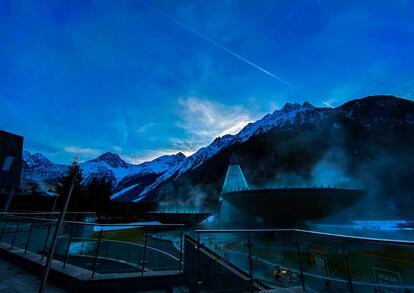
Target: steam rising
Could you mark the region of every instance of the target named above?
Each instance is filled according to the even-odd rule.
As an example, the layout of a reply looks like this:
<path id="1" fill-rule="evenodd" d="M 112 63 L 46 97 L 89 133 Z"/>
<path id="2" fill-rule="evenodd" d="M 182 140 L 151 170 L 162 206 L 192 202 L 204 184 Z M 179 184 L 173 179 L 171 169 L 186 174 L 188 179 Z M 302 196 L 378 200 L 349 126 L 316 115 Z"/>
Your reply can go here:
<path id="1" fill-rule="evenodd" d="M 347 173 L 349 162 L 346 154 L 341 148 L 330 148 L 325 154 L 319 162 L 315 164 L 310 173 L 310 175 L 303 175 L 296 173 L 278 173 L 273 180 L 268 181 L 262 186 L 255 186 L 258 188 L 285 188 L 308 187 L 327 187 L 350 188 L 363 188 L 363 183 Z"/>

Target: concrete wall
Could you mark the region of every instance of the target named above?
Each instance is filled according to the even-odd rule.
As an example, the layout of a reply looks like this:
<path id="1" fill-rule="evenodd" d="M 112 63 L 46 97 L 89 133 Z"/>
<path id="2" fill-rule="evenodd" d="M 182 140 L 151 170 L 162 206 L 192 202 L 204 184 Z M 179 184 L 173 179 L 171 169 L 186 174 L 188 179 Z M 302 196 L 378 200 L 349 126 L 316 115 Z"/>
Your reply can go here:
<path id="1" fill-rule="evenodd" d="M 0 188 L 16 188 L 20 186 L 21 175 L 22 171 L 22 161 L 23 141 L 23 137 L 10 133 L 0 130 Z M 9 171 L 3 171 L 2 168 L 7 156 L 10 156 L 14 158 L 14 160 Z"/>

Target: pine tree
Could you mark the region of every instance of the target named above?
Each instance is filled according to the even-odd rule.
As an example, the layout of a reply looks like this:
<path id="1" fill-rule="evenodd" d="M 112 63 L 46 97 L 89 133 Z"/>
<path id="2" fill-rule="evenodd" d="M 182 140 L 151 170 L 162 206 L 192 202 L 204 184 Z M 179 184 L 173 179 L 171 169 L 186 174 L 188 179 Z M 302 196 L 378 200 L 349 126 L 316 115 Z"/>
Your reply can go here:
<path id="1" fill-rule="evenodd" d="M 100 216 L 102 212 L 105 208 L 110 202 L 112 193 L 112 185 L 111 181 L 105 179 L 101 179 L 101 181 L 99 187 L 100 192 L 99 193 L 98 209 L 97 210 L 98 215 Z"/>
<path id="2" fill-rule="evenodd" d="M 86 193 L 85 191 L 87 206 L 88 204 L 89 211 L 96 211 L 98 215 L 100 214 L 109 201 L 112 193 L 112 185 L 110 181 L 105 178 L 99 179 L 95 177 L 90 182 L 86 188 Z"/>
<path id="3" fill-rule="evenodd" d="M 82 176 L 82 171 L 79 162 L 79 157 L 75 156 L 71 164 L 68 168 L 67 173 L 57 182 L 56 190 L 59 196 L 59 207 L 61 208 L 68 194 L 74 175 L 77 174 L 73 190 L 71 199 L 69 205 L 68 211 L 78 211 L 83 210 L 84 200 L 84 192 L 83 188 L 81 184 L 83 179 Z"/>

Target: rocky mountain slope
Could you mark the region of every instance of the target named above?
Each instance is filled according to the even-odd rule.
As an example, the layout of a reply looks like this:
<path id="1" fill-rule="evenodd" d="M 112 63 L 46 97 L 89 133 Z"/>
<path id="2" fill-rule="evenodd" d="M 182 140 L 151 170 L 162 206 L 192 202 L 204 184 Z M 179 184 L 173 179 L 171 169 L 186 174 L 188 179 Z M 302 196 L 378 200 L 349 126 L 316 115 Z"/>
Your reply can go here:
<path id="1" fill-rule="evenodd" d="M 87 179 L 93 176 L 104 176 L 112 179 L 115 189 L 114 199 L 131 201 L 186 202 L 213 201 L 217 199 L 231 152 L 236 153 L 248 180 L 252 185 L 263 186 L 292 183 L 297 184 L 310 184 L 321 183 L 316 178 L 327 177 L 351 177 L 359 180 L 367 185 L 376 186 L 382 193 L 399 194 L 398 198 L 407 197 L 411 190 L 407 175 L 413 166 L 414 160 L 406 158 L 414 158 L 414 102 L 390 96 L 372 96 L 348 102 L 338 108 L 317 108 L 306 102 L 302 104 L 287 104 L 282 108 L 245 127 L 237 135 L 227 135 L 215 139 L 209 146 L 202 148 L 189 157 L 179 154 L 172 156 L 163 156 L 153 161 L 138 165 L 132 165 L 125 162 L 116 155 L 108 153 L 96 159 L 81 164 Z M 62 171 L 62 165 L 55 165 L 35 154 L 31 157 L 26 155 L 26 177 L 44 176 L 49 178 Z"/>
<path id="2" fill-rule="evenodd" d="M 155 193 L 148 195 L 147 199 L 154 198 L 159 202 L 193 205 L 197 206 L 201 201 L 214 205 L 220 192 L 231 153 L 236 153 L 249 185 L 257 187 L 327 185 L 333 186 L 347 182 L 353 187 L 363 184 L 369 193 L 364 213 L 378 213 L 382 211 L 394 211 L 394 214 L 407 213 L 414 207 L 414 185 L 412 176 L 414 169 L 414 102 L 390 96 L 374 96 L 351 101 L 337 108 L 316 108 L 306 103 L 302 105 L 288 104 L 283 108 L 246 127 L 237 135 L 226 138 L 228 145 L 197 167 L 189 170 L 180 176 L 163 184 Z"/>
<path id="3" fill-rule="evenodd" d="M 146 176 L 150 175 L 156 177 L 168 170 L 186 157 L 181 153 L 173 155 L 162 156 L 150 162 L 146 162 L 141 164 L 130 164 L 121 159 L 119 155 L 108 152 L 97 158 L 81 163 L 83 178 L 83 183 L 86 184 L 93 178 L 104 178 L 112 182 L 114 188 L 123 179 L 132 174 L 136 176 Z M 27 180 L 44 181 L 51 182 L 55 181 L 65 174 L 68 167 L 67 165 L 53 163 L 40 153 L 32 154 L 26 150 L 23 155 L 24 163 L 24 171 L 23 178 Z"/>
<path id="4" fill-rule="evenodd" d="M 60 177 L 65 173 L 67 166 L 60 164 L 55 164 L 48 160 L 43 154 L 37 153 L 32 154 L 28 151 L 24 151 L 23 154 L 24 165 L 23 166 L 23 178 L 29 180 L 40 180 L 38 181 L 48 180 L 53 181 Z"/>

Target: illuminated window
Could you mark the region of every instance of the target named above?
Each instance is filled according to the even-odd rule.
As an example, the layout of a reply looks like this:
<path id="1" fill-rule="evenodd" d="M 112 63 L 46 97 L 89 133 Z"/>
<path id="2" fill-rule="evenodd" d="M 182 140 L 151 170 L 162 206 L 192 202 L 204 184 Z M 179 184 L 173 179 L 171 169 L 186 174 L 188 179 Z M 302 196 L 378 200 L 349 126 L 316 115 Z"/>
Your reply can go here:
<path id="1" fill-rule="evenodd" d="M 2 168 L 2 171 L 6 171 L 6 172 L 10 171 L 11 168 L 15 158 L 12 156 L 7 156 L 4 161 Z"/>

